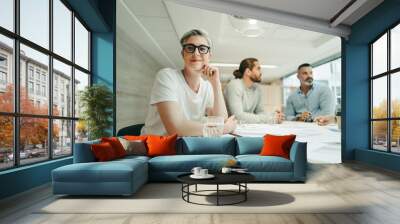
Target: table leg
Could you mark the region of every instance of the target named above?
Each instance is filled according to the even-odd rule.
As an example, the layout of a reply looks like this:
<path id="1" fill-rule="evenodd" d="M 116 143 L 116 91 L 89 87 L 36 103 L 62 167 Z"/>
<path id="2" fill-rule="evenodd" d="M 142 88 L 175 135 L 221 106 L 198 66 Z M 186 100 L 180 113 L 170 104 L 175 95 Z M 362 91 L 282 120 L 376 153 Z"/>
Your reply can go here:
<path id="1" fill-rule="evenodd" d="M 245 184 L 245 201 L 247 201 L 247 191 L 248 193 L 247 185 L 247 181 Z"/>
<path id="2" fill-rule="evenodd" d="M 217 184 L 217 206 L 219 206 L 219 184 Z"/>
<path id="3" fill-rule="evenodd" d="M 197 184 L 195 184 L 195 192 L 197 192 L 198 191 L 197 186 Z"/>

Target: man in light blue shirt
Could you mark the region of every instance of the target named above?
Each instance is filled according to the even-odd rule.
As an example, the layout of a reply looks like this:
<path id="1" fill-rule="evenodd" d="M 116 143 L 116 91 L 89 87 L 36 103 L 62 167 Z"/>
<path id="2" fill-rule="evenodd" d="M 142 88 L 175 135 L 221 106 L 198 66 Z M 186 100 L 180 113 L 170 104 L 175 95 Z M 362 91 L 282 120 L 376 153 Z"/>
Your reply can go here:
<path id="1" fill-rule="evenodd" d="M 328 86 L 321 85 L 314 83 L 312 68 L 310 64 L 306 63 L 299 66 L 297 72 L 297 77 L 300 82 L 300 87 L 288 97 L 286 105 L 285 114 L 287 120 L 297 121 L 310 122 L 316 121 L 319 125 L 324 125 L 328 124 L 334 115 L 334 105 L 333 96 Z"/>

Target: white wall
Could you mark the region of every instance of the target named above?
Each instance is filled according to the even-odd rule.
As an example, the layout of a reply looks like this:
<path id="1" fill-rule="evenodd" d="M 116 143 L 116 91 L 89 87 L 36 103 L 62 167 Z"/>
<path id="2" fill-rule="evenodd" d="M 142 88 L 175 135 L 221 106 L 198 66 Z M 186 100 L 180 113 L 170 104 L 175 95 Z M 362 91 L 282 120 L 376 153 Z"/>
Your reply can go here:
<path id="1" fill-rule="evenodd" d="M 116 71 L 117 105 L 117 132 L 120 128 L 139 123 L 144 123 L 148 107 L 149 98 L 155 75 L 161 67 L 153 58 L 138 45 L 132 37 L 125 32 L 122 28 L 118 26 L 118 16 L 121 14 L 117 14 L 117 27 L 116 42 L 117 46 L 116 53 Z"/>
<path id="2" fill-rule="evenodd" d="M 264 111 L 268 113 L 272 113 L 277 110 L 277 109 L 282 110 L 283 103 L 282 100 L 282 84 L 281 80 L 276 80 L 272 82 L 267 84 L 263 84 L 261 85 L 263 92 L 263 96 L 262 98 L 264 106 Z"/>

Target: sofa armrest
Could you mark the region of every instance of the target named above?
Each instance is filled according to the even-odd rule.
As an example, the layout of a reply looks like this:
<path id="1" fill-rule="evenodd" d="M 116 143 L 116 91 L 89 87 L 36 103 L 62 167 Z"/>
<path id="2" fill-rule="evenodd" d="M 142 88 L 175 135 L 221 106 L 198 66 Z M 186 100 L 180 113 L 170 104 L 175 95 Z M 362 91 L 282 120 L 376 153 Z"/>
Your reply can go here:
<path id="1" fill-rule="evenodd" d="M 303 142 L 297 142 L 297 141 L 293 143 L 293 144 L 290 151 L 290 159 L 293 163 L 294 169 L 293 174 L 294 172 L 294 180 L 297 181 L 304 181 L 306 180 L 307 166 L 307 143 Z"/>
<path id="2" fill-rule="evenodd" d="M 95 162 L 96 160 L 91 150 L 91 145 L 100 143 L 100 140 L 93 140 L 95 141 L 91 141 L 79 143 L 75 143 L 74 147 L 73 158 L 73 163 L 78 163 Z"/>

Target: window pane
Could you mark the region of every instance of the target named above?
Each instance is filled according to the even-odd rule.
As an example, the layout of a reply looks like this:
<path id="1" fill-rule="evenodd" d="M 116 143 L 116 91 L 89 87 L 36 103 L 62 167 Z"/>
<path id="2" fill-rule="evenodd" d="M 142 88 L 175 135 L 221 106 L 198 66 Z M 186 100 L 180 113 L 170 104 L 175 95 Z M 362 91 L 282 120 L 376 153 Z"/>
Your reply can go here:
<path id="1" fill-rule="evenodd" d="M 391 74 L 391 116 L 400 118 L 400 88 L 399 90 L 400 82 L 400 72 L 393 74 Z"/>
<path id="2" fill-rule="evenodd" d="M 392 140 L 391 147 L 391 151 L 393 152 L 400 153 L 400 120 L 394 120 L 392 121 L 391 122 L 391 142 Z"/>
<path id="3" fill-rule="evenodd" d="M 20 93 L 20 108 L 22 113 L 29 114 L 34 114 L 47 115 L 48 113 L 49 98 L 48 97 L 48 63 L 49 59 L 48 56 L 21 44 L 21 48 L 20 71 L 20 80 L 21 84 Z"/>
<path id="4" fill-rule="evenodd" d="M 13 40 L 6 37 L 0 34 L 0 111 L 5 112 L 14 112 L 14 92 L 13 57 Z"/>
<path id="5" fill-rule="evenodd" d="M 397 25 L 396 27 L 391 30 L 391 69 L 394 69 L 400 67 L 400 25 Z"/>
<path id="6" fill-rule="evenodd" d="M 28 0 L 20 0 L 20 29 L 21 35 L 27 39 L 40 45 L 43 47 L 48 48 L 49 42 L 49 0 L 34 0 L 36 1 Z"/>
<path id="7" fill-rule="evenodd" d="M 372 128 L 373 136 L 372 134 L 373 145 L 373 149 L 381 150 L 383 151 L 387 151 L 387 121 L 373 121 L 372 124 Z"/>
<path id="8" fill-rule="evenodd" d="M 77 18 L 75 18 L 75 63 L 86 69 L 89 69 L 89 34 L 85 27 L 83 26 Z"/>
<path id="9" fill-rule="evenodd" d="M 48 119 L 23 117 L 20 120 L 20 164 L 25 164 L 37 162 L 43 160 L 49 159 L 48 148 Z"/>
<path id="10" fill-rule="evenodd" d="M 67 117 L 72 117 L 72 83 L 71 66 L 65 64 L 59 61 L 54 59 L 53 62 L 53 115 Z"/>
<path id="11" fill-rule="evenodd" d="M 53 136 L 52 134 L 53 140 L 53 157 L 59 157 L 72 154 L 72 121 L 70 120 L 53 120 Z"/>
<path id="12" fill-rule="evenodd" d="M 13 21 L 14 13 L 13 0 L 1 0 L 0 3 L 0 26 L 9 30 L 11 31 L 15 30 L 13 28 Z"/>
<path id="13" fill-rule="evenodd" d="M 13 148 L 13 128 L 14 130 L 13 122 L 13 118 L 9 116 L 0 116 L 0 166 L 0 170 L 3 169 L 7 168 L 12 167 L 14 163 Z"/>
<path id="14" fill-rule="evenodd" d="M 82 142 L 84 142 L 88 140 L 88 130 L 86 122 L 83 120 L 78 120 L 80 121 L 75 121 L 75 143 Z"/>
<path id="15" fill-rule="evenodd" d="M 53 18 L 54 16 L 53 25 L 53 51 L 58 54 L 70 60 L 71 60 L 71 56 L 72 46 L 71 42 L 72 34 L 72 23 L 71 25 L 72 12 L 59 0 L 53 0 Z"/>
<path id="16" fill-rule="evenodd" d="M 387 71 L 387 34 L 385 34 L 374 43 L 372 47 L 373 47 L 373 56 L 372 54 L 373 62 L 373 74 L 374 76 L 378 74 L 380 74 Z"/>
<path id="17" fill-rule="evenodd" d="M 75 69 L 75 117 L 80 117 L 81 111 L 82 108 L 78 105 L 80 105 L 80 97 L 81 91 L 83 91 L 89 84 L 89 75 L 80 71 L 80 70 Z"/>
<path id="18" fill-rule="evenodd" d="M 387 118 L 387 77 L 385 76 L 373 80 L 373 91 L 372 95 L 373 99 L 372 98 L 373 104 L 373 114 L 372 118 Z"/>

